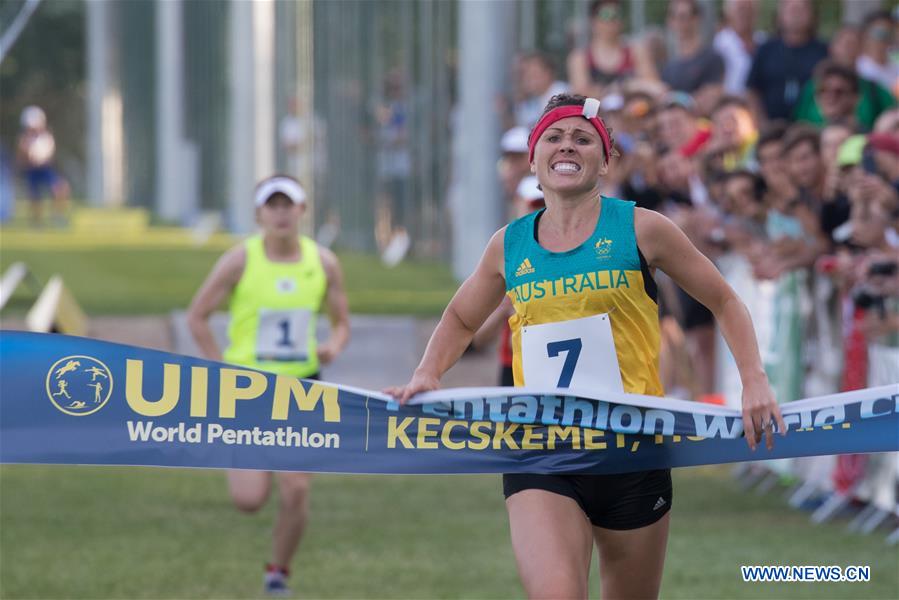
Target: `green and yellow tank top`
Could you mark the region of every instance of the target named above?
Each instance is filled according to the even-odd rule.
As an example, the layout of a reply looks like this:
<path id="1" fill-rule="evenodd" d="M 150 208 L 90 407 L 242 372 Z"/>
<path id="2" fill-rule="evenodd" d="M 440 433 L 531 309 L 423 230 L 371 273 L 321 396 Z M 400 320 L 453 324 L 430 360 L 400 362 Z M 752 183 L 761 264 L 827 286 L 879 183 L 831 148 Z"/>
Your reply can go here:
<path id="1" fill-rule="evenodd" d="M 230 363 L 296 377 L 307 377 L 319 371 L 315 337 L 316 321 L 327 287 L 326 276 L 316 243 L 307 237 L 300 236 L 301 260 L 290 263 L 272 262 L 266 257 L 261 236 L 254 236 L 245 241 L 246 261 L 243 273 L 230 298 L 229 345 L 224 354 L 224 360 Z"/>
<path id="2" fill-rule="evenodd" d="M 636 243 L 633 202 L 603 197 L 598 221 L 594 232 L 582 245 L 565 252 L 551 252 L 539 245 L 536 236 L 538 221 L 544 211 L 535 212 L 511 223 L 506 229 L 504 245 L 506 289 L 516 311 L 509 320 L 512 336 L 514 381 L 517 386 L 544 386 L 582 389 L 586 391 L 616 391 L 663 396 L 658 366 L 660 339 L 656 284 Z"/>

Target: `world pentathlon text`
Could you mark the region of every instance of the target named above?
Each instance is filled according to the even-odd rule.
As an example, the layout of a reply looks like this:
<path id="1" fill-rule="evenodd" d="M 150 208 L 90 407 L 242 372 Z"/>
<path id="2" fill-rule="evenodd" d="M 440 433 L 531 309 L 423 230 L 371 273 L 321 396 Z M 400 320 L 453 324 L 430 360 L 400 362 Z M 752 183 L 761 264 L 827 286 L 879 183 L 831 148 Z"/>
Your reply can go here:
<path id="1" fill-rule="evenodd" d="M 186 425 L 183 421 L 174 426 L 166 426 L 154 425 L 154 421 L 127 421 L 129 439 L 133 442 L 137 442 L 213 444 L 310 448 L 340 448 L 340 434 L 332 433 L 309 432 L 307 427 L 296 429 L 289 426 L 272 429 L 263 429 L 257 426 L 250 429 L 237 429 L 227 428 L 218 423 Z"/>

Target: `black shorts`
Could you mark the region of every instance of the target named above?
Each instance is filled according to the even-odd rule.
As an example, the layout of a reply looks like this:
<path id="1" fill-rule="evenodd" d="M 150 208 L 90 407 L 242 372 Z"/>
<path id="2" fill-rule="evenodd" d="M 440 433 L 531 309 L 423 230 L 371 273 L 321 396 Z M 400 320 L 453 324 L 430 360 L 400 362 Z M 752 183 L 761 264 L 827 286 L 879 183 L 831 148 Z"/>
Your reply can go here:
<path id="1" fill-rule="evenodd" d="M 663 517 L 671 508 L 673 492 L 670 468 L 633 473 L 606 475 L 577 475 L 503 474 L 503 491 L 506 499 L 518 492 L 529 489 L 540 489 L 571 498 L 576 501 L 594 526 L 616 530 L 631 530 L 651 525 Z"/>
<path id="2" fill-rule="evenodd" d="M 501 366 L 500 377 L 500 386 L 505 387 L 514 387 L 514 381 L 513 370 L 512 366 Z"/>
<path id="3" fill-rule="evenodd" d="M 714 316 L 710 310 L 697 300 L 680 288 L 678 288 L 678 298 L 681 310 L 681 315 L 680 324 L 685 331 L 690 331 L 696 328 L 714 325 Z"/>

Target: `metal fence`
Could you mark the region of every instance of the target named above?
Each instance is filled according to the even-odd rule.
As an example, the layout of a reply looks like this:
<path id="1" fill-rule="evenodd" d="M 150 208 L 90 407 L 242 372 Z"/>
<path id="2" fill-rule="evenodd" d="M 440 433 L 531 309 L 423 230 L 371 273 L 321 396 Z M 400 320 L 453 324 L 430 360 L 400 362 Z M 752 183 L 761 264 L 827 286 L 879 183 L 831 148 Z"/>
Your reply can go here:
<path id="1" fill-rule="evenodd" d="M 57 138 L 58 164 L 78 196 L 90 204 L 146 206 L 161 220 L 191 225 L 207 212 L 222 214 L 224 225 L 239 232 L 253 228 L 249 196 L 254 181 L 276 170 L 297 175 L 311 191 L 315 227 L 327 223 L 339 227 L 338 245 L 368 251 L 381 248 L 392 232 L 401 226 L 410 233 L 415 255 L 447 259 L 453 237 L 448 192 L 459 173 L 451 146 L 472 122 L 460 111 L 461 50 L 477 43 L 487 62 L 496 54 L 510 59 L 516 50 L 542 49 L 554 57 L 562 77 L 566 51 L 586 40 L 588 0 L 496 0 L 489 2 L 446 0 L 273 0 L 214 2 L 203 0 L 93 0 L 89 2 L 43 0 L 0 69 L 0 141 L 8 157 L 13 152 L 21 108 L 33 102 L 44 107 Z M 461 9 L 484 4 L 500 5 L 507 34 L 484 40 L 459 27 Z M 633 31 L 662 21 L 666 3 L 636 0 L 622 5 Z M 498 149 L 462 147 L 461 158 L 490 160 Z M 3 2 L 2 17 L 12 19 L 23 0 Z M 501 202 L 487 186 L 478 202 Z M 511 81 L 511 63 L 502 81 Z M 765 0 L 768 14 L 776 3 Z"/>
<path id="2" fill-rule="evenodd" d="M 89 204 L 148 207 L 158 219 L 190 225 L 205 212 L 221 212 L 226 225 L 238 231 L 252 227 L 246 184 L 274 170 L 295 174 L 312 190 L 315 224 L 339 224 L 338 244 L 365 251 L 380 247 L 393 229 L 404 227 L 413 239 L 413 251 L 421 256 L 447 258 L 450 229 L 446 199 L 451 169 L 452 113 L 457 100 L 458 1 L 373 0 L 245 2 L 98 0 L 86 3 L 43 0 L 0 69 L 0 141 L 10 156 L 14 151 L 19 111 L 30 103 L 44 106 L 58 144 L 57 166 L 70 181 L 76 196 Z M 550 2 L 542 1 L 508 2 L 515 20 L 515 47 L 561 49 L 568 41 L 571 17 L 586 10 L 586 0 Z M 3 12 L 13 17 L 21 4 L 8 3 Z"/>

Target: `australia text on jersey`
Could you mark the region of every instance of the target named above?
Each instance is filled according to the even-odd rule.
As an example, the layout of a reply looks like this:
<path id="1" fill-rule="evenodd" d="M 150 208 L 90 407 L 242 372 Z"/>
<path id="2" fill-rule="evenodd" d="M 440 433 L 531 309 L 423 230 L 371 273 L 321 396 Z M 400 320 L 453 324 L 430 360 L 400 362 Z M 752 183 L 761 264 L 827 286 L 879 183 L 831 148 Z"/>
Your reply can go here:
<path id="1" fill-rule="evenodd" d="M 539 281 L 530 281 L 514 286 L 511 291 L 516 302 L 523 302 L 540 299 L 548 295 L 553 297 L 581 293 L 586 290 L 592 290 L 615 289 L 621 287 L 630 288 L 626 270 L 616 270 L 601 270 Z"/>

